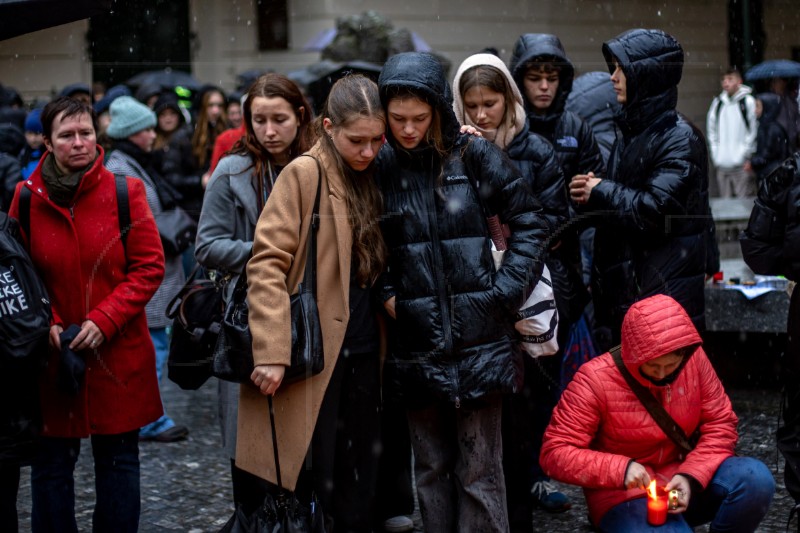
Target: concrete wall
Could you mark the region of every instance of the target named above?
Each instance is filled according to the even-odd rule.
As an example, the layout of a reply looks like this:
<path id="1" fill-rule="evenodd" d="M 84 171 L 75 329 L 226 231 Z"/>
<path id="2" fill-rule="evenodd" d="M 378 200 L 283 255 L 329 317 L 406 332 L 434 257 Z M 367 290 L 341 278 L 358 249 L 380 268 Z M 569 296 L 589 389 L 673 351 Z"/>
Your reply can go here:
<path id="1" fill-rule="evenodd" d="M 27 102 L 40 98 L 47 100 L 57 93 L 67 84 L 78 82 L 90 83 L 92 69 L 85 37 L 88 29 L 88 19 L 27 34 L 6 40 L 0 41 L 0 83 L 16 88 Z"/>
<path id="2" fill-rule="evenodd" d="M 558 33 L 579 73 L 594 70 L 605 70 L 600 48 L 603 41 L 633 27 L 661 28 L 675 36 L 686 49 L 686 61 L 678 108 L 703 128 L 707 108 L 713 95 L 719 91 L 719 74 L 727 65 L 727 0 L 629 0 L 598 2 L 582 0 L 463 0 L 290 0 L 290 51 L 258 52 L 255 0 L 190 0 L 190 25 L 193 32 L 193 72 L 198 79 L 231 89 L 236 85 L 236 73 L 253 68 L 271 68 L 280 72 L 288 72 L 318 61 L 319 52 L 303 52 L 302 46 L 321 31 L 334 26 L 336 17 L 354 14 L 373 9 L 389 17 L 396 27 L 405 27 L 416 32 L 435 49 L 448 57 L 454 64 L 450 75 L 464 58 L 487 45 L 497 47 L 506 61 L 518 35 L 527 32 Z M 0 42 L 0 83 L 14 86 L 28 99 L 49 95 L 66 84 L 77 81 L 90 82 L 91 69 L 85 39 L 88 21 L 81 21 Z M 800 13 L 794 0 L 764 0 L 764 16 L 767 35 L 766 57 L 790 57 L 792 47 L 800 45 Z"/>

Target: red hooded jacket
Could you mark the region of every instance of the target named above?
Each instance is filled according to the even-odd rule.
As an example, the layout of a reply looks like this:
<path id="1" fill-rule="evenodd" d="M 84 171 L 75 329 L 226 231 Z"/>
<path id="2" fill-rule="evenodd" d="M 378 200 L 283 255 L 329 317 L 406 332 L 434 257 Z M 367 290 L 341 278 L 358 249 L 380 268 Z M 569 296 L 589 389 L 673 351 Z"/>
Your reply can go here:
<path id="1" fill-rule="evenodd" d="M 155 369 L 155 357 L 144 310 L 146 304 L 161 283 L 164 273 L 164 257 L 158 230 L 146 200 L 144 186 L 139 179 L 127 177 L 131 225 L 124 248 L 121 242 L 114 175 L 103 166 L 103 150 L 98 147 L 99 156 L 82 178 L 71 207 L 61 207 L 50 201 L 41 173 L 42 161 L 28 180 L 18 184 L 9 214 L 18 218 L 20 188 L 27 187 L 32 193 L 30 208 L 30 235 L 23 235 L 25 245 L 39 274 L 45 283 L 51 300 L 54 322 L 66 328 L 72 324 L 81 325 L 86 319 L 93 320 L 106 338 L 96 351 L 85 354 L 86 370 L 83 386 L 76 397 L 60 392 L 56 384 L 60 354 L 52 350 L 40 383 L 44 435 L 58 437 L 85 437 L 91 434 L 116 434 L 131 431 L 157 419 L 163 413 Z"/>
<path id="2" fill-rule="evenodd" d="M 626 314 L 622 328 L 622 358 L 629 371 L 652 392 L 688 436 L 700 427 L 700 438 L 695 448 L 681 461 L 680 450 L 660 428 L 627 384 L 608 352 L 583 365 L 562 395 L 544 437 L 540 461 L 545 473 L 558 480 L 583 487 L 592 521 L 596 526 L 608 510 L 625 501 L 646 496 L 642 489 L 624 489 L 624 477 L 629 463 L 633 460 L 643 465 L 658 485 L 663 486 L 677 473 L 688 475 L 705 488 L 722 462 L 734 454 L 738 420 L 720 381 L 702 348 L 700 336 L 683 308 L 672 298 L 660 294 L 635 303 Z M 639 368 L 643 363 L 689 345 L 697 347 L 671 384 L 657 387 L 639 373 Z"/>

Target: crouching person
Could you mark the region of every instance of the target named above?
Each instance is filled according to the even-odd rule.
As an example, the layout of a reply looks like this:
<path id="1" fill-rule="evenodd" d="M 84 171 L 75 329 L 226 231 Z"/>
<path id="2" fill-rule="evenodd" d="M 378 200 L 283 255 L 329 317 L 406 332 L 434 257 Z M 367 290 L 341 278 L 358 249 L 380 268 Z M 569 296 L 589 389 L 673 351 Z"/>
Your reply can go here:
<path id="1" fill-rule="evenodd" d="M 684 309 L 670 296 L 656 295 L 635 303 L 627 312 L 623 320 L 619 366 L 609 352 L 583 365 L 563 394 L 546 431 L 541 454 L 541 464 L 547 474 L 556 479 L 583 487 L 592 523 L 604 532 L 650 531 L 669 532 L 691 532 L 693 527 L 711 522 L 711 531 L 753 532 L 767 512 L 775 490 L 774 479 L 765 465 L 756 459 L 734 456 L 738 420 L 720 381 L 701 346 L 702 340 Z M 626 380 L 623 371 L 655 398 L 678 427 L 697 444 L 687 453 L 663 431 Z M 665 526 L 648 526 L 646 489 L 652 480 L 667 491 L 677 490 L 677 502 L 671 503 Z"/>

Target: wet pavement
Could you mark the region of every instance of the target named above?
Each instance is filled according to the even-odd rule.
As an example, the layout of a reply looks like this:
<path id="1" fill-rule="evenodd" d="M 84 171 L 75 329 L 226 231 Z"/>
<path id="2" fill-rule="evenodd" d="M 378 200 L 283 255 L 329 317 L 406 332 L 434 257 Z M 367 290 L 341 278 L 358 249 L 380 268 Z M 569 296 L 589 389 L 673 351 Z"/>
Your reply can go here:
<path id="1" fill-rule="evenodd" d="M 148 533 L 176 531 L 194 533 L 218 531 L 232 513 L 229 461 L 222 452 L 216 414 L 216 384 L 211 380 L 198 391 L 183 391 L 167 380 L 161 386 L 169 414 L 180 424 L 190 427 L 189 439 L 176 443 L 141 442 L 142 511 L 139 531 Z M 764 461 L 776 476 L 777 492 L 767 518 L 759 528 L 759 532 L 783 532 L 792 502 L 783 485 L 782 469 L 775 446 L 774 436 L 778 420 L 779 394 L 774 387 L 769 389 L 733 389 L 729 391 L 740 420 L 740 440 L 738 450 L 740 454 L 754 456 Z M 538 511 L 533 516 L 533 531 L 537 533 L 579 533 L 591 531 L 582 494 L 578 488 L 559 485 L 572 498 L 573 508 L 564 514 L 553 515 Z M 76 513 L 80 531 L 91 531 L 91 517 L 95 496 L 94 491 L 91 456 L 88 441 L 84 441 L 76 472 Z M 30 531 L 30 501 L 29 470 L 25 468 L 19 494 L 20 531 Z M 414 521 L 419 525 L 420 521 L 417 514 Z M 705 527 L 696 531 L 708 531 Z"/>

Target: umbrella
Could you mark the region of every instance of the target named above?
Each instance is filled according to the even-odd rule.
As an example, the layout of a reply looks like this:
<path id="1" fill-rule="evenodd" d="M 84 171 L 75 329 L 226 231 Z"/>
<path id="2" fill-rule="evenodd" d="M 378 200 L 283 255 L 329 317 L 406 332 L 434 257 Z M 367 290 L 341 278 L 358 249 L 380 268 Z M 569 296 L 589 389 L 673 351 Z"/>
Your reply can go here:
<path id="1" fill-rule="evenodd" d="M 376 82 L 381 70 L 381 65 L 363 61 L 356 60 L 345 62 L 336 62 L 328 60 L 323 60 L 305 68 L 286 74 L 291 80 L 305 88 L 307 96 L 311 98 L 315 111 L 319 113 L 331 88 L 336 81 L 348 74 L 355 73 L 362 74 Z"/>
<path id="2" fill-rule="evenodd" d="M 334 41 L 338 31 L 336 28 L 329 28 L 323 30 L 311 38 L 303 47 L 302 51 L 321 51 Z M 411 31 L 411 39 L 415 51 L 424 52 L 430 52 L 432 49 L 424 39 L 415 32 Z"/>
<path id="3" fill-rule="evenodd" d="M 790 60 L 781 59 L 777 60 L 770 60 L 764 61 L 750 68 L 745 75 L 745 81 L 751 81 L 762 80 L 774 78 L 800 78 L 800 63 Z"/>
<path id="4" fill-rule="evenodd" d="M 0 18 L 3 22 L 0 26 L 0 41 L 24 34 L 83 19 L 110 11 L 112 7 L 112 0 L 72 0 L 68 2 L 61 0 L 0 0 Z"/>
<path id="5" fill-rule="evenodd" d="M 144 85 L 157 85 L 166 89 L 170 89 L 179 86 L 192 90 L 196 90 L 201 87 L 201 83 L 188 73 L 167 67 L 162 70 L 154 70 L 141 72 L 128 79 L 125 83 L 130 86 L 138 87 Z"/>

